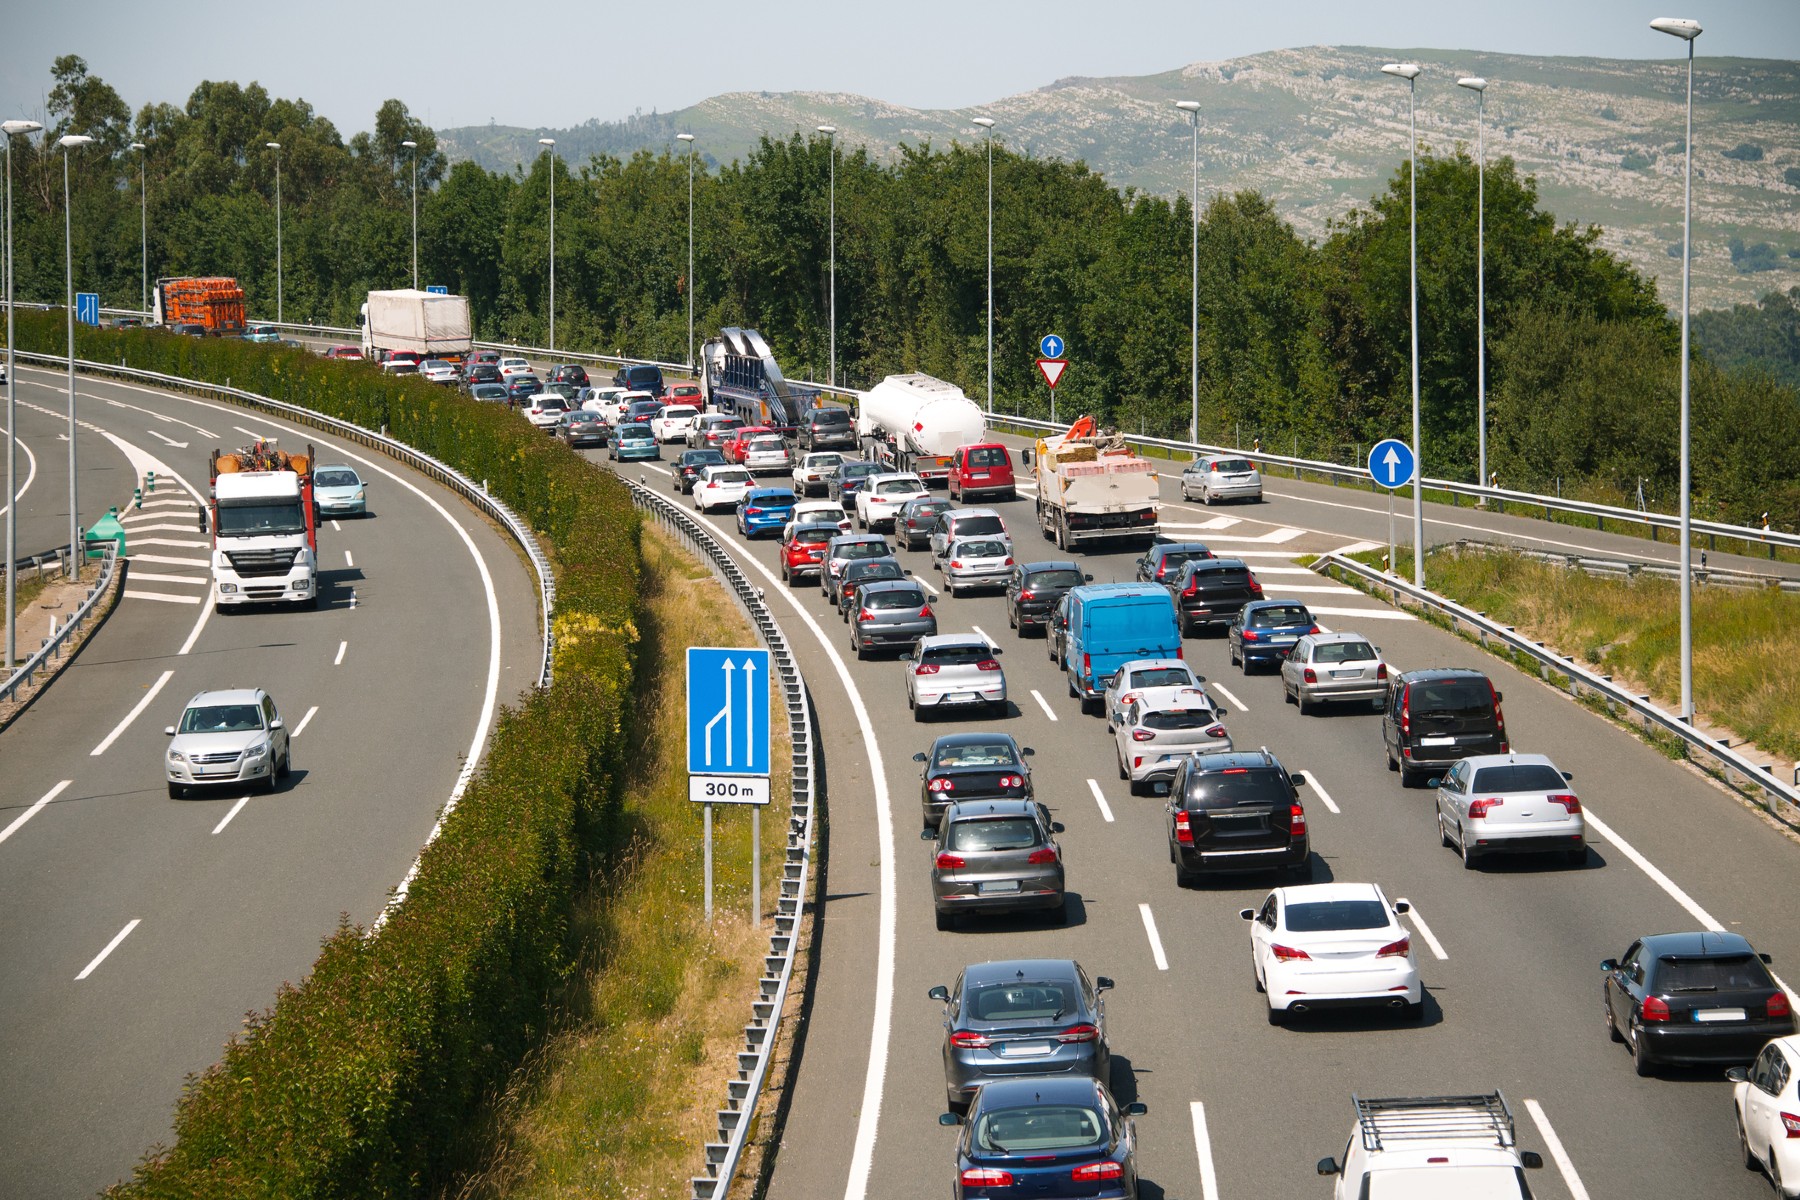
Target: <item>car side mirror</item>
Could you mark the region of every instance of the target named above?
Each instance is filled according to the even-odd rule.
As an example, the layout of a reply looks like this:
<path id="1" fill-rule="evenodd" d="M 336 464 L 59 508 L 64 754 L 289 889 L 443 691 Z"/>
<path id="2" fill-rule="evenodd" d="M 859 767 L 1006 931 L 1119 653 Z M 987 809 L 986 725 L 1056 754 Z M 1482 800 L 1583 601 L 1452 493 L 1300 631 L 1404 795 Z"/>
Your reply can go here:
<path id="1" fill-rule="evenodd" d="M 1052 832 L 1057 833 L 1062 833 L 1066 831 L 1065 825 L 1060 822 L 1052 822 L 1051 825 Z"/>
<path id="2" fill-rule="evenodd" d="M 929 828 L 921 829 L 921 840 L 929 842 L 936 840 L 937 835 L 937 831 Z"/>
<path id="3" fill-rule="evenodd" d="M 1255 910 L 1248 908 L 1239 909 L 1239 915 L 1241 919 L 1248 921 L 1254 920 L 1255 916 Z"/>
<path id="4" fill-rule="evenodd" d="M 1324 1176 L 1334 1176 L 1340 1174 L 1340 1167 L 1334 1158 L 1328 1157 L 1319 1160 L 1316 1165 L 1317 1174 Z"/>
<path id="5" fill-rule="evenodd" d="M 1105 991 L 1114 989 L 1116 985 L 1114 981 L 1111 977 L 1103 976 L 1097 976 L 1093 982 L 1097 991 Z"/>
<path id="6" fill-rule="evenodd" d="M 1030 747 L 1023 747 L 1020 754 L 1025 757 L 1030 757 L 1035 756 L 1035 750 Z"/>
<path id="7" fill-rule="evenodd" d="M 1499 691 L 1495 691 L 1494 696 L 1495 702 L 1498 703 L 1503 701 L 1503 693 Z"/>
<path id="8" fill-rule="evenodd" d="M 1137 1116 L 1146 1115 L 1148 1111 L 1147 1105 L 1141 1102 L 1134 1102 L 1123 1107 L 1125 1114 L 1131 1116 Z"/>
<path id="9" fill-rule="evenodd" d="M 200 509 L 197 522 L 199 532 L 204 533 L 208 532 L 208 515 L 206 509 Z"/>
<path id="10" fill-rule="evenodd" d="M 167 726 L 164 730 L 164 734 L 171 737 L 175 735 L 177 731 L 175 726 Z"/>
<path id="11" fill-rule="evenodd" d="M 1411 911 L 1411 906 L 1409 900 L 1400 897 L 1394 904 L 1395 911 L 1400 914 L 1405 914 Z"/>
<path id="12" fill-rule="evenodd" d="M 938 1120 L 939 1125 L 945 1127 L 954 1127 L 962 1124 L 962 1119 L 958 1114 L 951 1112 L 947 1112 L 939 1115 Z"/>
<path id="13" fill-rule="evenodd" d="M 1534 1151 L 1523 1151 L 1520 1156 L 1522 1165 L 1528 1169 L 1541 1169 L 1543 1165 L 1543 1160 L 1540 1154 Z"/>
<path id="14" fill-rule="evenodd" d="M 1765 964 L 1772 964 L 1772 956 L 1767 953 L 1759 953 L 1758 958 Z"/>
<path id="15" fill-rule="evenodd" d="M 938 985 L 931 988 L 928 992 L 928 998 L 942 1002 L 949 1003 L 949 994 L 946 987 L 942 985 Z"/>
<path id="16" fill-rule="evenodd" d="M 1609 973 L 1617 971 L 1618 967 L 1618 962 L 1614 959 L 1609 958 L 1601 961 L 1600 966 L 1601 970 Z"/>
<path id="17" fill-rule="evenodd" d="M 1021 450 L 1021 458 L 1022 464 L 1027 466 L 1031 465 L 1033 452 L 1030 448 L 1026 448 Z"/>
<path id="18" fill-rule="evenodd" d="M 927 756 L 922 752 L 916 752 L 912 757 L 912 761 L 923 763 L 927 761 Z"/>
<path id="19" fill-rule="evenodd" d="M 1573 781 L 1573 773 L 1565 771 L 1561 773 L 1565 781 Z"/>
<path id="20" fill-rule="evenodd" d="M 1434 788 L 1441 787 L 1444 782 L 1444 776 L 1432 776 L 1427 779 L 1427 786 Z"/>
<path id="21" fill-rule="evenodd" d="M 1307 780 L 1304 772 L 1294 772 L 1290 774 L 1290 780 L 1295 787 L 1300 787 L 1307 786 Z"/>
<path id="22" fill-rule="evenodd" d="M 271 721 L 269 726 L 271 730 L 279 730 L 284 728 L 284 723 L 281 718 L 278 717 Z"/>
<path id="23" fill-rule="evenodd" d="M 1748 1068 L 1740 1065 L 1728 1068 L 1724 1073 L 1726 1080 L 1735 1083 L 1745 1083 L 1749 1082 Z"/>

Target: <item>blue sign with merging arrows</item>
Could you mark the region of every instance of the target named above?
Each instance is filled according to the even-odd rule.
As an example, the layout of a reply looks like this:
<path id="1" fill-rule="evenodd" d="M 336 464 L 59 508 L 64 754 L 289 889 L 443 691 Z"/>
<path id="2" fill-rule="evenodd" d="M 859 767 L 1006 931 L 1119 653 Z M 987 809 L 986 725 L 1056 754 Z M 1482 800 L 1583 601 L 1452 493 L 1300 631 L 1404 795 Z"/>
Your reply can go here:
<path id="1" fill-rule="evenodd" d="M 1389 489 L 1397 489 L 1411 483 L 1416 467 L 1416 460 L 1409 445 L 1397 439 L 1386 439 L 1373 446 L 1368 457 L 1368 470 L 1375 483 Z"/>
<path id="2" fill-rule="evenodd" d="M 768 776 L 770 772 L 770 655 L 767 649 L 689 647 L 687 653 L 688 772 L 693 775 Z"/>
<path id="3" fill-rule="evenodd" d="M 99 297 L 97 293 L 77 293 L 75 297 L 76 301 L 76 321 L 92 326 L 98 326 L 100 322 L 100 312 Z"/>

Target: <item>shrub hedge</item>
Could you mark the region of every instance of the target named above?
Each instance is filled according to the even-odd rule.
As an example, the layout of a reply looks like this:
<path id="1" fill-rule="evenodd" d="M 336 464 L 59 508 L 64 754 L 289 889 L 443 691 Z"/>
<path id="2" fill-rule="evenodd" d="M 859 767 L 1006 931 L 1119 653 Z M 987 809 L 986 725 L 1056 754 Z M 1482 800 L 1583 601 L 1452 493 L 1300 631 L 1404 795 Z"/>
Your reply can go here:
<path id="1" fill-rule="evenodd" d="M 465 1158 L 468 1128 L 544 1028 L 558 983 L 572 963 L 566 930 L 574 887 L 601 866 L 621 832 L 616 768 L 622 757 L 622 707 L 631 693 L 640 568 L 639 519 L 622 484 L 545 438 L 509 411 L 415 379 L 389 378 L 367 364 L 335 362 L 301 351 L 233 341 L 81 328 L 77 356 L 236 386 L 379 429 L 488 485 L 538 531 L 557 572 L 555 684 L 499 714 L 485 759 L 424 859 L 405 903 L 376 938 L 346 922 L 327 939 L 307 979 L 281 988 L 274 1003 L 228 1044 L 221 1062 L 187 1082 L 176 1112 L 174 1145 L 152 1151 L 114 1197 L 408 1197 L 444 1190 Z M 20 348 L 61 353 L 65 335 L 60 314 L 18 313 Z"/>

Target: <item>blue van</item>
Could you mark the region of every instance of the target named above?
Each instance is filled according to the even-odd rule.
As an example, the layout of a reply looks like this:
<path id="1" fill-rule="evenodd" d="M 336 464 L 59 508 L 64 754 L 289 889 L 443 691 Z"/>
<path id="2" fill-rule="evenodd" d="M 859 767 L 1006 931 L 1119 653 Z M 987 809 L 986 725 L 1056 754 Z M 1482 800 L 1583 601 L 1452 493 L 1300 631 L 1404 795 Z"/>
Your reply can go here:
<path id="1" fill-rule="evenodd" d="M 1071 694 L 1080 698 L 1084 712 L 1098 712 L 1109 677 L 1124 663 L 1135 658 L 1182 657 L 1182 641 L 1172 597 L 1166 588 L 1150 584 L 1117 583 L 1076 587 L 1068 593 L 1067 672 Z"/>

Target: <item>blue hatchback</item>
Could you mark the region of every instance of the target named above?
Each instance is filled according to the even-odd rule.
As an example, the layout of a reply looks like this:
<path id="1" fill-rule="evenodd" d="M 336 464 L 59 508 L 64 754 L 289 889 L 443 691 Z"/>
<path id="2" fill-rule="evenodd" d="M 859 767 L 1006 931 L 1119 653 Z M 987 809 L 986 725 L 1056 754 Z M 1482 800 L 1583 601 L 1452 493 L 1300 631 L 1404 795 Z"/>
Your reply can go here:
<path id="1" fill-rule="evenodd" d="M 1026 1196 L 1046 1200 L 1136 1200 L 1138 1193 L 1134 1127 L 1130 1117 L 1146 1112 L 1144 1104 L 1117 1105 L 1104 1085 L 1088 1077 L 1035 1076 L 988 1081 L 976 1092 L 966 1119 L 949 1112 L 939 1117 L 940 1124 L 963 1127 L 957 1153 L 955 1195 L 960 1200 Z"/>
<path id="2" fill-rule="evenodd" d="M 791 517 L 796 501 L 794 491 L 786 488 L 754 488 L 747 492 L 737 511 L 737 527 L 744 536 L 753 538 L 763 533 L 779 534 Z"/>
<path id="3" fill-rule="evenodd" d="M 612 461 L 639 460 L 660 460 L 660 448 L 651 431 L 651 427 L 645 423 L 627 423 L 620 425 L 614 433 L 610 448 Z"/>
<path id="4" fill-rule="evenodd" d="M 1313 616 L 1304 604 L 1298 601 L 1274 599 L 1248 602 L 1232 620 L 1227 632 L 1229 654 L 1233 664 L 1240 664 L 1247 675 L 1253 663 L 1280 665 L 1303 635 L 1321 632 Z"/>

